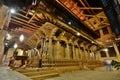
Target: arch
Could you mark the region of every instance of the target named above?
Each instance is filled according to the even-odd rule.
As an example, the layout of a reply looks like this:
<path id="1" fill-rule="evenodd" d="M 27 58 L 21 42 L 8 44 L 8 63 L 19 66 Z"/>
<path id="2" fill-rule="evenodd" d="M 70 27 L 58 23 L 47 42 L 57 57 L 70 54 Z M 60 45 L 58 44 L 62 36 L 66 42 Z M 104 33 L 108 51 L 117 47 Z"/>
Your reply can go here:
<path id="1" fill-rule="evenodd" d="M 61 29 L 57 29 L 54 35 L 55 37 L 56 35 L 56 39 L 59 35 L 60 37 L 60 35 L 62 32 L 62 30 Z"/>
<path id="2" fill-rule="evenodd" d="M 97 50 L 97 46 L 96 45 L 92 45 L 90 48 L 91 51 L 95 52 Z"/>
<path id="3" fill-rule="evenodd" d="M 53 35 L 54 37 L 54 34 L 58 28 L 57 29 L 57 25 L 56 27 L 55 25 L 48 22 L 46 22 L 41 28 L 44 33 L 46 36 L 46 37 L 51 38 Z"/>

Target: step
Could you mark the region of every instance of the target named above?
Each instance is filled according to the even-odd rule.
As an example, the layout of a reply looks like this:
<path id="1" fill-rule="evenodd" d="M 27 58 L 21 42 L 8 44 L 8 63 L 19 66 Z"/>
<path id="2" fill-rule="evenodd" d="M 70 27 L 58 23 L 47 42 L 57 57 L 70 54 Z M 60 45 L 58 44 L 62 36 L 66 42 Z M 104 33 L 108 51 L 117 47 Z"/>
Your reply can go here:
<path id="1" fill-rule="evenodd" d="M 33 72 L 38 71 L 43 71 L 54 70 L 53 68 L 28 68 L 24 69 L 17 69 L 15 70 L 21 73 Z"/>
<path id="2" fill-rule="evenodd" d="M 31 76 L 32 74 L 32 76 L 37 75 L 35 76 L 40 75 L 52 73 L 56 73 L 56 71 L 54 70 L 49 70 L 47 71 L 37 71 L 33 72 L 21 73 L 27 76 Z"/>
<path id="3" fill-rule="evenodd" d="M 34 80 L 46 79 L 47 78 L 59 76 L 59 74 L 57 73 L 51 73 L 42 75 L 34 76 L 28 77 Z"/>

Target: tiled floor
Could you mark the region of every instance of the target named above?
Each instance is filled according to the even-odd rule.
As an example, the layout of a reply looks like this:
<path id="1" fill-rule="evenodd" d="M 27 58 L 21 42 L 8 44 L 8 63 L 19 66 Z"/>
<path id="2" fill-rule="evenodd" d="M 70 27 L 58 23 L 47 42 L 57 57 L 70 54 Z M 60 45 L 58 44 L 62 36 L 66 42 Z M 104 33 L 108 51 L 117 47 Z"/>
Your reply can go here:
<path id="1" fill-rule="evenodd" d="M 43 80 L 120 80 L 120 76 L 118 75 L 120 75 L 120 71 L 119 70 L 107 71 L 103 66 L 102 68 L 98 68 L 94 70 L 85 70 L 77 71 L 67 72 L 59 75 L 61 76 L 57 77 L 45 79 Z M 6 67 L 0 67 L 0 80 L 32 80 L 23 75 L 15 71 L 11 70 Z M 39 80 L 38 78 L 37 80 Z"/>
<path id="2" fill-rule="evenodd" d="M 91 70 L 87 70 L 79 71 L 75 71 L 67 73 L 64 73 L 62 74 L 58 77 L 46 79 L 44 80 L 120 80 L 120 71 L 119 70 L 107 71 L 106 69 L 102 68 L 103 69 Z"/>
<path id="3" fill-rule="evenodd" d="M 0 67 L 0 80 L 32 80 L 27 77 L 15 71 L 11 70 L 7 67 Z"/>

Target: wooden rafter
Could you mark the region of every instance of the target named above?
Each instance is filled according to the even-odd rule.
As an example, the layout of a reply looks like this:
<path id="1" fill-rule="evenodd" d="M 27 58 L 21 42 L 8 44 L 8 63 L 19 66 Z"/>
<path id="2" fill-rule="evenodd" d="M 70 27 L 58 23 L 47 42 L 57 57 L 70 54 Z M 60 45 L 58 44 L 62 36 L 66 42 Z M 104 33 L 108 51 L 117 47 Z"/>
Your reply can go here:
<path id="1" fill-rule="evenodd" d="M 36 28 L 30 25 L 20 21 L 14 20 L 16 19 L 11 19 L 11 21 L 15 22 L 22 25 L 27 26 L 31 28 L 36 29 Z"/>
<path id="2" fill-rule="evenodd" d="M 94 10 L 104 10 L 100 7 L 80 7 L 80 9 L 85 10 L 91 10 L 89 9 Z"/>
<path id="3" fill-rule="evenodd" d="M 16 16 L 12 16 L 13 18 L 19 21 L 21 21 L 34 27 L 38 28 L 38 25 L 31 23 L 27 23 L 29 22 L 25 20 L 17 17 Z"/>
<path id="4" fill-rule="evenodd" d="M 31 31 L 35 31 L 37 29 L 33 28 L 29 27 L 30 26 L 25 26 L 21 24 L 17 23 L 13 21 L 11 21 L 11 23 L 18 25 L 25 29 L 27 29 Z"/>

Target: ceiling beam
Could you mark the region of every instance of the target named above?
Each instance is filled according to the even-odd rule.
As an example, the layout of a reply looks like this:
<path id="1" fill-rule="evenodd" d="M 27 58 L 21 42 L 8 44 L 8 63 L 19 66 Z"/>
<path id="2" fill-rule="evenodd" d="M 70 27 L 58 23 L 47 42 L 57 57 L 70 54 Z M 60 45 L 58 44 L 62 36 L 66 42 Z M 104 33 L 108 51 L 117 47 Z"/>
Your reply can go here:
<path id="1" fill-rule="evenodd" d="M 38 28 L 40 28 L 37 26 L 40 26 L 32 23 L 27 23 L 29 22 L 25 20 L 17 17 L 16 16 L 12 16 L 12 18 L 16 19 L 25 23 L 35 27 Z"/>
<path id="2" fill-rule="evenodd" d="M 88 9 L 97 10 L 104 10 L 100 7 L 80 7 L 80 9 L 85 10 L 90 10 Z"/>
<path id="3" fill-rule="evenodd" d="M 31 31 L 35 31 L 37 29 L 34 29 L 29 26 L 24 26 L 21 24 L 17 23 L 13 21 L 11 21 L 11 23 L 21 26 L 20 28 L 23 27 L 21 28 L 27 29 Z"/>
<path id="4" fill-rule="evenodd" d="M 16 19 L 11 19 L 11 21 L 12 21 L 25 26 L 28 27 L 35 29 L 38 29 L 30 25 L 20 21 L 14 20 Z"/>

